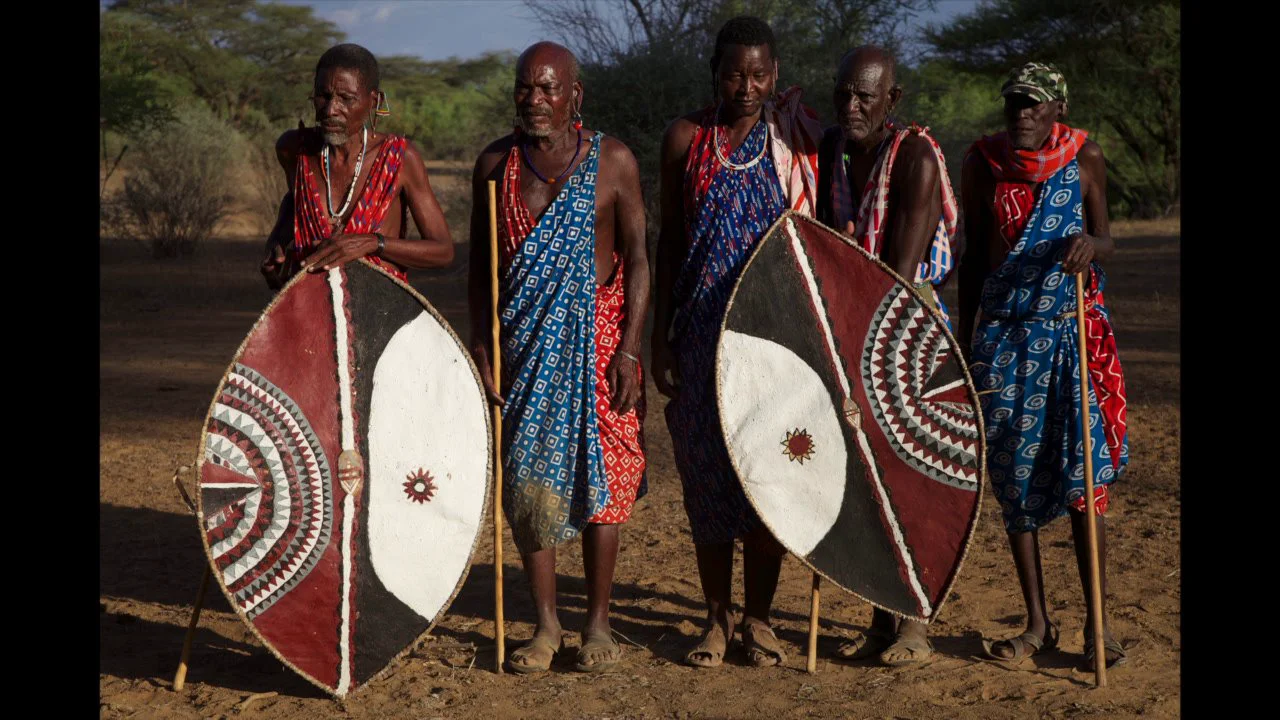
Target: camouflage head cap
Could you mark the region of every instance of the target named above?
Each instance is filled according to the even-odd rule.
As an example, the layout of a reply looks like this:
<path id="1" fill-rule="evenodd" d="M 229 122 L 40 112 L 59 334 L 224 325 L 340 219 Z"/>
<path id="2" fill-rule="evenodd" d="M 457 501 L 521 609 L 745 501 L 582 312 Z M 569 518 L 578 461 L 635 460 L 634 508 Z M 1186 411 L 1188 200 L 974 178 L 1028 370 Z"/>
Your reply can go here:
<path id="1" fill-rule="evenodd" d="M 1001 90 L 1002 97 L 1017 94 L 1026 95 L 1038 102 L 1057 100 L 1067 101 L 1067 86 L 1064 75 L 1052 65 L 1031 62 L 1011 71 Z"/>

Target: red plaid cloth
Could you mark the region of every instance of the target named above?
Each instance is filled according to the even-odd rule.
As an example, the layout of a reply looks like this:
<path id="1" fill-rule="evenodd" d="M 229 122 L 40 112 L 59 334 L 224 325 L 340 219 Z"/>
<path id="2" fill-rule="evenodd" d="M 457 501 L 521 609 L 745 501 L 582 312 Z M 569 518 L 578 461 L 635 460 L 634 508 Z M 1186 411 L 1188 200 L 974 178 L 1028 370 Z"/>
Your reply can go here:
<path id="1" fill-rule="evenodd" d="M 399 191 L 398 173 L 402 163 L 407 142 L 403 136 L 388 135 L 373 162 L 365 185 L 341 234 L 366 234 L 378 231 Z M 290 250 L 294 262 L 299 262 L 331 236 L 333 229 L 327 219 L 327 205 L 312 177 L 307 156 L 301 152 L 298 157 L 294 188 L 295 209 L 294 218 L 294 242 Z M 370 254 L 365 258 L 401 279 L 408 281 L 405 270 L 393 262 Z"/>
<path id="2" fill-rule="evenodd" d="M 1075 158 L 1087 138 L 1087 131 L 1071 128 L 1061 123 L 1055 123 L 1049 137 L 1039 150 L 1034 151 L 1014 149 L 1005 131 L 992 136 L 985 136 L 975 144 L 987 160 L 997 181 L 1012 180 L 1037 183 L 1042 182 L 1067 165 Z"/>
<path id="3" fill-rule="evenodd" d="M 636 363 L 641 395 L 635 409 L 623 417 L 612 410 L 612 390 L 606 378 L 606 372 L 621 341 L 621 322 L 624 317 L 625 284 L 624 267 L 620 257 L 615 253 L 615 272 L 608 285 L 597 285 L 594 328 L 596 364 L 595 371 L 596 406 L 601 444 L 605 462 L 605 474 L 610 494 L 609 503 L 588 521 L 600 524 L 621 524 L 629 519 L 637 497 L 644 493 L 644 473 L 646 465 L 643 430 L 645 407 L 643 372 Z M 504 269 L 535 227 L 535 222 L 520 192 L 521 163 L 514 148 L 508 155 L 502 185 L 498 197 L 500 267 Z"/>
<path id="4" fill-rule="evenodd" d="M 887 224 L 890 184 L 893 166 L 902 142 L 910 134 L 920 135 L 931 145 L 939 168 L 942 214 L 924 261 L 920 263 L 912 282 L 917 283 L 941 281 L 952 269 L 951 239 L 955 234 L 958 217 L 958 204 L 952 188 L 941 148 L 929 133 L 929 129 L 913 123 L 907 127 L 890 124 L 890 133 L 881 144 L 876 160 L 866 184 L 855 199 L 843 158 L 847 139 L 841 134 L 834 151 L 831 191 L 837 230 L 843 233 L 847 222 L 855 221 L 854 237 L 867 252 L 880 258 Z"/>
<path id="5" fill-rule="evenodd" d="M 763 113 L 774 141 L 770 150 L 778 177 L 793 211 L 816 217 L 818 150 L 823 131 L 815 113 L 801 103 L 802 91 L 798 86 L 792 86 L 777 95 L 776 100 L 766 102 Z"/>

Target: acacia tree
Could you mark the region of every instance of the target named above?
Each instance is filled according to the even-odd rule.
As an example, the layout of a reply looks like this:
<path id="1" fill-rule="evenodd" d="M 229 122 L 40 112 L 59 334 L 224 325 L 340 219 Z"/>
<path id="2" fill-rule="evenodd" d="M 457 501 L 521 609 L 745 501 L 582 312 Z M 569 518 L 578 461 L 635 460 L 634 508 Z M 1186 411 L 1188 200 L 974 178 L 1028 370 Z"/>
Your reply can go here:
<path id="1" fill-rule="evenodd" d="M 258 0 L 116 0 L 105 13 L 129 15 L 148 31 L 138 38 L 159 73 L 171 84 L 176 94 L 193 96 L 203 101 L 218 115 L 238 129 L 254 131 L 296 120 L 299 112 L 305 109 L 316 60 L 324 51 L 346 37 L 332 22 L 314 16 L 312 8 L 262 2 Z"/>
<path id="2" fill-rule="evenodd" d="M 587 0 L 541 3 L 525 0 L 529 8 L 548 32 L 575 52 L 582 66 L 586 97 L 584 113 L 590 125 L 623 139 L 637 156 L 649 213 L 651 237 L 656 237 L 658 159 L 662 134 L 667 124 L 681 114 L 713 102 L 710 62 L 716 33 L 726 20 L 739 15 L 756 15 L 769 23 L 774 31 L 781 60 L 780 88 L 798 84 L 807 91 L 805 101 L 822 116 L 829 115 L 836 63 L 844 52 L 858 44 L 873 43 L 900 50 L 904 25 L 916 15 L 935 6 L 934 0 L 614 0 L 610 3 Z"/>
<path id="3" fill-rule="evenodd" d="M 930 27 L 925 34 L 935 53 L 958 69 L 989 74 L 995 88 L 1006 71 L 1027 61 L 1053 62 L 1066 74 L 1069 90 L 1070 122 L 1092 130 L 1091 137 L 1104 146 L 1108 159 L 1110 196 L 1120 213 L 1149 216 L 1169 213 L 1180 202 L 1180 2 L 1176 0 L 993 0 L 944 27 Z"/>
<path id="4" fill-rule="evenodd" d="M 100 198 L 104 194 L 107 183 L 129 146 L 123 143 L 114 163 L 109 160 L 108 133 L 129 136 L 165 124 L 173 117 L 165 94 L 153 73 L 154 64 L 134 39 L 138 30 L 133 23 L 108 15 L 100 18 L 100 128 L 104 175 L 100 191 Z"/>

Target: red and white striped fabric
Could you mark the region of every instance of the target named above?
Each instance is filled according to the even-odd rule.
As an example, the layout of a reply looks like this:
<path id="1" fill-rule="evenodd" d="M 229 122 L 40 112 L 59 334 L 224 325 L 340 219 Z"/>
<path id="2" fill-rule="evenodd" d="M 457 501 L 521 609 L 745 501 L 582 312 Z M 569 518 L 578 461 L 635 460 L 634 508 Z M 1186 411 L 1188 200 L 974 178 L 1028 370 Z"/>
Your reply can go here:
<path id="1" fill-rule="evenodd" d="M 815 113 L 801 103 L 802 91 L 799 86 L 792 86 L 778 95 L 776 99 L 765 104 L 764 117 L 773 139 L 770 150 L 778 177 L 792 210 L 816 218 L 818 150 L 823 131 Z"/>

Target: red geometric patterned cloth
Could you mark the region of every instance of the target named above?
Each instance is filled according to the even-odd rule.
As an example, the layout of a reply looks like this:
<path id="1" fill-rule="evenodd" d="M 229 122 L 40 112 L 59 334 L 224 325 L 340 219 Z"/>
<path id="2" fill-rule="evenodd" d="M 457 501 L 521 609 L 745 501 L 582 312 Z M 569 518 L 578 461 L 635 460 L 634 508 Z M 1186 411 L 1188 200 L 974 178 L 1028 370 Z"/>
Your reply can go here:
<path id="1" fill-rule="evenodd" d="M 1076 157 L 1087 133 L 1058 123 L 1042 151 L 1011 151 L 1019 155 L 1041 155 L 1033 164 L 1039 171 L 1028 171 L 1029 160 L 1023 157 L 1018 168 L 1002 167 L 1009 155 L 1006 133 L 984 138 L 974 145 L 988 162 L 997 178 L 992 207 L 998 233 L 1004 241 L 1007 254 L 1022 236 L 1039 192 L 1039 182 L 1009 178 L 1038 176 L 1049 168 L 1055 172 Z M 1112 325 L 1094 306 L 1106 304 L 1103 294 L 1097 291 L 1097 277 L 1091 272 L 1085 289 L 1087 349 L 1090 380 L 1099 404 L 1113 465 L 1118 470 L 1121 456 L 1120 450 L 1127 426 L 1127 395 Z M 1100 516 L 1107 510 L 1109 503 L 1108 485 L 1095 487 L 1095 510 Z M 1082 496 L 1071 507 L 1083 513 L 1087 508 L 1086 498 Z M 992 258 L 992 269 L 999 265 L 1003 258 Z"/>
<path id="2" fill-rule="evenodd" d="M 624 316 L 625 282 L 623 260 L 614 252 L 615 272 L 608 285 L 597 285 L 595 316 L 595 359 L 596 407 L 610 500 L 605 507 L 589 519 L 590 524 L 621 524 L 629 519 L 636 499 L 644 494 L 646 461 L 644 451 L 643 422 L 645 414 L 644 375 L 637 362 L 636 372 L 641 394 L 635 408 L 625 416 L 619 416 L 612 408 L 612 391 L 606 377 L 607 370 L 621 341 L 621 322 Z M 520 191 L 520 158 L 515 148 L 507 156 L 501 190 L 498 194 L 499 236 L 499 265 L 504 268 L 536 225 Z"/>
<path id="3" fill-rule="evenodd" d="M 399 191 L 398 174 L 401 167 L 407 142 L 403 136 L 388 135 L 373 162 L 364 188 L 341 234 L 366 234 L 378 231 Z M 295 210 L 294 217 L 294 242 L 290 249 L 293 260 L 298 263 L 331 236 L 333 230 L 327 219 L 327 205 L 312 177 L 307 156 L 299 152 L 294 187 Z M 369 254 L 365 258 L 402 280 L 407 281 L 406 271 L 394 262 Z"/>

